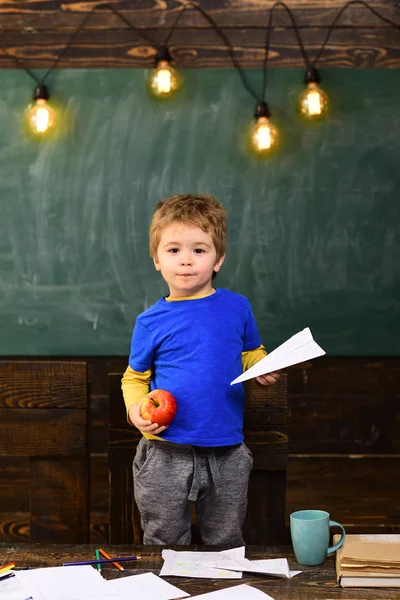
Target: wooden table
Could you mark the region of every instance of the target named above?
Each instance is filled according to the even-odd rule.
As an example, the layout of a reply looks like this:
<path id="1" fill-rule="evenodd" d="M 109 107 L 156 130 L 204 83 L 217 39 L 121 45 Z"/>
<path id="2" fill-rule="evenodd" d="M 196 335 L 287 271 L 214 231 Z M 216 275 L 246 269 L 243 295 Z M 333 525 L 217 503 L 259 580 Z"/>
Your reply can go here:
<path id="1" fill-rule="evenodd" d="M 276 600 L 358 600 L 399 599 L 400 589 L 338 588 L 335 581 L 334 558 L 329 556 L 323 565 L 315 567 L 300 567 L 295 561 L 291 547 L 275 547 L 247 546 L 246 551 L 246 558 L 253 559 L 287 557 L 291 569 L 300 569 L 304 572 L 290 580 L 286 580 L 244 573 L 242 580 L 225 580 L 195 579 L 175 577 L 165 577 L 169 582 L 192 595 L 204 593 L 222 588 L 246 583 L 263 591 Z M 85 545 L 10 544 L 1 543 L 0 547 L 1 565 L 15 560 L 17 567 L 35 568 L 53 566 L 59 566 L 68 561 L 88 560 L 95 558 L 95 545 Z M 161 547 L 153 546 L 125 546 L 104 546 L 104 550 L 112 556 L 128 556 L 133 554 L 142 555 L 141 561 L 124 563 L 125 571 L 121 572 L 112 565 L 102 565 L 102 574 L 107 579 L 137 574 L 150 571 L 158 575 L 162 565 Z M 217 547 L 193 546 L 189 547 L 175 547 L 176 550 L 221 550 L 227 547 Z"/>

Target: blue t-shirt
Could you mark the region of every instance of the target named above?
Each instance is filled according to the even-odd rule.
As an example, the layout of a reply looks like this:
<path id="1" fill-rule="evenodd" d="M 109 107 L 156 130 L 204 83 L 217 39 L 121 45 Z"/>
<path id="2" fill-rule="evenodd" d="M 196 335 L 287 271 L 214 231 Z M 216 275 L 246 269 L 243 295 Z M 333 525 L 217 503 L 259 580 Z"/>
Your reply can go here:
<path id="1" fill-rule="evenodd" d="M 229 385 L 231 381 L 242 373 L 242 352 L 252 350 L 261 345 L 254 317 L 248 298 L 219 287 L 212 295 L 199 299 L 168 301 L 163 298 L 137 317 L 132 337 L 129 365 L 133 370 L 141 372 L 152 369 L 151 389 L 166 389 L 177 399 L 177 414 L 169 427 L 159 436 L 172 442 L 202 446 L 221 446 L 237 444 L 243 441 L 243 418 L 245 398 L 242 384 Z"/>

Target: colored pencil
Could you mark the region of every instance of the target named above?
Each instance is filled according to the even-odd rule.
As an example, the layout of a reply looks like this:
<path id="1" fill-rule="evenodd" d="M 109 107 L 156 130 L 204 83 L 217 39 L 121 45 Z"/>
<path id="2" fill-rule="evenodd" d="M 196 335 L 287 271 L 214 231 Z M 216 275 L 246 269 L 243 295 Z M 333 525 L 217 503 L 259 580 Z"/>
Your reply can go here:
<path id="1" fill-rule="evenodd" d="M 102 564 L 117 562 L 130 561 L 140 560 L 141 556 L 131 556 L 127 557 L 117 557 L 110 559 L 91 560 L 74 562 L 67 562 L 63 563 L 63 566 L 86 565 L 95 564 L 99 563 Z"/>
<path id="2" fill-rule="evenodd" d="M 9 563 L 0 567 L 0 574 L 15 567 L 15 563 L 13 562 L 11 563 Z"/>
<path id="3" fill-rule="evenodd" d="M 15 576 L 15 574 L 14 572 L 10 572 L 8 573 L 0 574 L 0 582 L 1 582 L 7 579 Z"/>
<path id="4" fill-rule="evenodd" d="M 106 552 L 102 549 L 100 547 L 99 552 L 107 559 L 112 559 L 112 557 Z M 117 562 L 115 562 L 111 563 L 121 571 L 124 571 L 124 567 Z"/>
<path id="5" fill-rule="evenodd" d="M 96 559 L 99 561 L 100 559 L 100 554 L 98 549 L 97 548 L 95 552 L 96 556 Z M 97 569 L 100 573 L 101 571 L 101 566 L 100 562 L 98 562 L 97 563 Z"/>

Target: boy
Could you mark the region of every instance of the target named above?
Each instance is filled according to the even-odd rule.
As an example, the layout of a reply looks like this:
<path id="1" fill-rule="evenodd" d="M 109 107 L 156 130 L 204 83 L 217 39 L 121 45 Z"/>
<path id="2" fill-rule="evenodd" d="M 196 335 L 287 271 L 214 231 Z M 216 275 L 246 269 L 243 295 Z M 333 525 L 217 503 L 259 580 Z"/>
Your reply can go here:
<path id="1" fill-rule="evenodd" d="M 250 304 L 244 296 L 212 286 L 212 281 L 224 262 L 226 242 L 226 212 L 213 196 L 190 195 L 173 195 L 156 205 L 150 229 L 150 254 L 156 267 L 168 285 L 169 294 L 138 316 L 133 332 L 129 365 L 121 382 L 129 422 L 143 433 L 133 463 L 134 490 L 136 502 L 140 512 L 145 544 L 178 545 L 191 543 L 191 501 L 195 502 L 199 529 L 204 544 L 243 545 L 242 528 L 246 514 L 248 481 L 253 462 L 252 455 L 243 442 L 243 417 L 245 398 L 242 384 L 230 386 L 230 382 L 242 372 L 260 360 L 266 353 L 261 343 Z M 150 389 L 167 389 L 176 399 L 178 408 L 176 416 L 167 429 L 140 417 L 140 402 Z M 256 378 L 260 384 L 267 385 L 274 383 L 280 375 L 273 373 Z"/>

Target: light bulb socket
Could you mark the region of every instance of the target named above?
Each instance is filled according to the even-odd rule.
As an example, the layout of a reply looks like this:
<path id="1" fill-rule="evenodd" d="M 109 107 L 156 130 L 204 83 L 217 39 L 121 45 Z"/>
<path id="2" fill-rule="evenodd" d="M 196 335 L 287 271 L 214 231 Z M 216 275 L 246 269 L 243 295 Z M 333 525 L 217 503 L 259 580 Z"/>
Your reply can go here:
<path id="1" fill-rule="evenodd" d="M 41 99 L 48 101 L 50 96 L 47 88 L 44 83 L 40 84 L 35 88 L 34 95 L 33 97 L 34 101 Z"/>
<path id="2" fill-rule="evenodd" d="M 166 61 L 169 63 L 173 62 L 172 61 L 172 57 L 170 53 L 168 48 L 165 46 L 160 46 L 157 51 L 156 59 L 156 63 L 160 62 L 161 61 Z"/>
<path id="3" fill-rule="evenodd" d="M 271 114 L 267 103 L 263 101 L 261 101 L 257 103 L 255 111 L 254 116 L 256 120 L 261 117 L 263 117 L 270 118 Z"/>
<path id="4" fill-rule="evenodd" d="M 314 83 L 320 83 L 321 79 L 319 72 L 315 67 L 312 67 L 308 68 L 305 75 L 304 82 L 305 84 Z"/>

